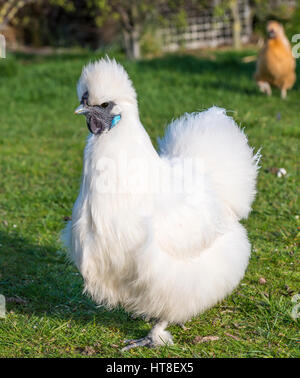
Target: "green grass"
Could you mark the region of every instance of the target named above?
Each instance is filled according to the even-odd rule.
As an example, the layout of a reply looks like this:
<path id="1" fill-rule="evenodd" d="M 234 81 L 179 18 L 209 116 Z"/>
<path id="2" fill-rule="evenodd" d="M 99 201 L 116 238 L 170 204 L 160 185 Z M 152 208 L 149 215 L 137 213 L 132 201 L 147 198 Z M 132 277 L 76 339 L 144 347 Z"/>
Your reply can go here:
<path id="1" fill-rule="evenodd" d="M 72 114 L 77 102 L 75 86 L 83 64 L 97 56 L 69 55 L 42 57 L 15 55 L 0 61 L 0 165 L 1 169 L 0 196 L 0 293 L 11 299 L 7 303 L 7 317 L 0 320 L 0 357 L 119 357 L 123 339 L 141 337 L 149 331 L 151 325 L 139 319 L 134 320 L 121 309 L 110 312 L 98 307 L 87 297 L 82 294 L 83 281 L 75 268 L 67 263 L 59 241 L 59 234 L 64 225 L 64 217 L 69 216 L 78 191 L 82 166 L 82 153 L 88 132 L 83 119 Z M 129 72 L 138 92 L 141 118 L 154 143 L 157 137 L 163 135 L 165 124 L 183 113 L 204 109 L 213 105 L 225 107 L 246 130 L 251 145 L 262 148 L 261 168 L 258 181 L 258 194 L 251 217 L 245 223 L 252 245 L 252 257 L 244 279 L 232 295 L 215 307 L 186 324 L 186 330 L 176 326 L 169 327 L 175 339 L 175 346 L 155 349 L 135 349 L 122 354 L 127 357 L 300 357 L 299 319 L 294 321 L 290 315 L 294 305 L 291 300 L 293 295 L 300 292 L 299 251 L 297 244 L 300 222 L 298 195 L 299 179 L 300 121 L 299 108 L 300 86 L 298 82 L 285 101 L 281 100 L 277 90 L 270 99 L 259 93 L 252 78 L 255 63 L 242 63 L 242 57 L 256 52 L 248 50 L 240 53 L 226 52 L 213 52 L 190 55 L 169 55 L 161 58 L 136 62 L 121 61 Z M 280 179 L 273 172 L 274 167 L 287 169 L 287 175 Z M 197 336 L 219 336 L 218 340 L 199 343 Z M 267 279 L 264 285 L 259 284 L 260 277 Z M 26 302 L 17 303 L 20 297 Z"/>

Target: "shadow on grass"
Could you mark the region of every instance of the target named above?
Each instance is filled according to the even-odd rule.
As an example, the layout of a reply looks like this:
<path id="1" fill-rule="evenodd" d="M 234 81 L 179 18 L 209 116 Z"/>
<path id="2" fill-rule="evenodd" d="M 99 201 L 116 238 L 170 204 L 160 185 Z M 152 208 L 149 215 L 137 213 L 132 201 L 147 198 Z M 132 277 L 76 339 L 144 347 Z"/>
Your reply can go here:
<path id="1" fill-rule="evenodd" d="M 246 79 L 247 83 L 252 82 L 255 69 L 255 62 L 247 63 L 243 63 L 241 59 L 242 55 L 231 54 L 223 55 L 220 58 L 216 59 L 204 57 L 197 57 L 190 55 L 169 55 L 151 60 L 143 60 L 138 63 L 139 70 L 160 70 L 175 71 L 181 74 L 199 74 L 205 77 L 218 78 L 217 83 L 209 81 L 207 85 L 209 88 L 224 89 L 236 92 L 241 92 L 251 94 L 256 94 L 260 93 L 256 89 L 255 85 L 249 88 L 241 85 L 239 78 Z M 233 81 L 228 79 L 233 77 Z"/>
<path id="2" fill-rule="evenodd" d="M 213 52 L 211 57 L 199 57 L 191 55 L 178 55 L 170 54 L 162 57 L 149 60 L 142 60 L 138 62 L 138 65 L 141 70 L 172 70 L 182 74 L 211 74 L 219 79 L 217 84 L 209 82 L 209 87 L 219 89 L 230 90 L 236 92 L 240 92 L 248 94 L 266 96 L 259 92 L 254 81 L 254 75 L 256 67 L 256 61 L 247 63 L 243 62 L 242 58 L 250 54 L 244 51 L 239 52 L 229 51 L 230 52 L 215 55 L 214 57 Z M 294 89 L 300 89 L 299 79 L 294 85 Z M 300 65 L 297 61 L 297 73 L 300 77 Z M 255 84 L 249 88 L 249 81 Z M 242 84 L 240 79 L 245 82 L 246 86 Z"/>
<path id="3" fill-rule="evenodd" d="M 7 311 L 32 315 L 40 317 L 51 317 L 68 320 L 72 319 L 83 325 L 90 321 L 94 321 L 98 324 L 110 327 L 116 327 L 121 330 L 128 331 L 128 321 L 135 321 L 122 310 L 108 311 L 102 307 L 98 308 L 87 296 L 82 294 L 83 285 L 80 275 L 73 266 L 67 262 L 64 253 L 50 246 L 35 245 L 27 241 L 16 233 L 8 234 L 0 230 L 0 293 L 7 298 Z"/>

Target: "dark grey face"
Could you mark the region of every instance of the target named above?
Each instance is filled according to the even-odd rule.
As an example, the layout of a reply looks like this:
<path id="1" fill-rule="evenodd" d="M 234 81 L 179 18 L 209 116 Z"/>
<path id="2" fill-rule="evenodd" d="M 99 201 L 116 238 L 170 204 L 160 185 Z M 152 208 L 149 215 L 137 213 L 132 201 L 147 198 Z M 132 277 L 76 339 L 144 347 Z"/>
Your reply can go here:
<path id="1" fill-rule="evenodd" d="M 276 38 L 276 33 L 274 29 L 268 29 L 268 37 L 269 39 L 273 39 Z"/>
<path id="2" fill-rule="evenodd" d="M 76 114 L 84 114 L 86 117 L 87 126 L 91 133 L 98 135 L 102 134 L 105 131 L 110 129 L 115 115 L 110 112 L 116 104 L 112 101 L 103 103 L 100 105 L 96 105 L 92 106 L 88 105 L 88 92 L 85 92 L 82 97 L 80 104 L 81 104 L 75 111 Z"/>

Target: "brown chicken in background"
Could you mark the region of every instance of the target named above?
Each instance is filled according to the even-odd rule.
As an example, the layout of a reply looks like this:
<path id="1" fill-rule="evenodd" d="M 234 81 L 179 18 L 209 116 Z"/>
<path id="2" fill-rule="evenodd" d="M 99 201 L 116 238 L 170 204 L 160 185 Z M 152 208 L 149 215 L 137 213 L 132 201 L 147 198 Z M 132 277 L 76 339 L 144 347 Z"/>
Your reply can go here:
<path id="1" fill-rule="evenodd" d="M 292 88 L 296 80 L 295 68 L 296 66 L 295 59 L 292 54 L 291 46 L 286 36 L 282 25 L 275 21 L 270 21 L 267 25 L 267 30 L 268 38 L 259 54 L 256 68 L 256 72 L 254 76 L 260 90 L 270 96 L 272 94 L 271 87 L 272 86 L 278 87 L 281 91 L 281 98 L 286 98 L 287 90 Z"/>

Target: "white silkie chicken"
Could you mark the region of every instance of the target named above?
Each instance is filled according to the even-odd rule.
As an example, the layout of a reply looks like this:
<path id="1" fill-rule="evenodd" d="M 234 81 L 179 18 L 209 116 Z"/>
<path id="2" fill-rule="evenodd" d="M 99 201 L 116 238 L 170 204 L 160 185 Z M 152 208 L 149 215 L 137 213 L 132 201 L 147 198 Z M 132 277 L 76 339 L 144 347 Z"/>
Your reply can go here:
<path id="1" fill-rule="evenodd" d="M 70 256 L 83 276 L 85 284 L 85 292 L 89 293 L 96 302 L 111 308 L 120 305 L 134 314 L 156 319 L 157 323 L 144 339 L 130 341 L 125 350 L 141 345 L 154 346 L 173 343 L 171 334 L 165 329 L 169 323 L 182 324 L 215 304 L 233 291 L 243 277 L 250 254 L 250 246 L 246 232 L 239 220 L 248 216 L 254 196 L 259 157 L 248 145 L 246 136 L 224 110 L 214 107 L 200 113 L 187 114 L 169 125 L 163 139 L 159 141 L 160 153 L 155 150 L 148 135 L 140 121 L 136 93 L 124 68 L 114 60 L 107 58 L 87 65 L 83 70 L 77 88 L 80 105 L 74 113 L 85 115 L 90 133 L 85 150 L 81 189 L 73 209 L 72 218 L 64 232 L 64 241 L 70 252 Z"/>

